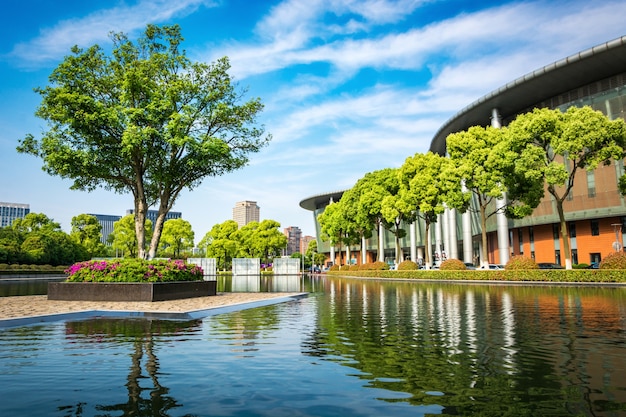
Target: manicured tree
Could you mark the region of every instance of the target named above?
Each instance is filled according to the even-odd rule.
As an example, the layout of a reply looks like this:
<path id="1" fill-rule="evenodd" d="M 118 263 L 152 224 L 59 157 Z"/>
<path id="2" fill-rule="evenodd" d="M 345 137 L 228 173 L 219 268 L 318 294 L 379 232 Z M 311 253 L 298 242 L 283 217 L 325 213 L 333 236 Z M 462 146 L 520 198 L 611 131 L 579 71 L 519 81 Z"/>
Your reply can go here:
<path id="1" fill-rule="evenodd" d="M 396 170 L 391 168 L 388 168 L 368 173 L 359 181 L 359 188 L 360 190 L 358 218 L 360 223 L 368 223 L 374 225 L 379 232 L 381 224 L 385 228 L 390 228 L 390 223 L 386 222 L 383 215 L 382 202 L 385 197 L 397 194 L 399 186 Z M 379 252 L 378 261 L 384 261 L 384 248 L 383 242 L 384 236 L 379 234 Z"/>
<path id="2" fill-rule="evenodd" d="M 448 198 L 447 204 L 463 211 L 467 209 L 473 210 L 472 206 L 467 203 L 473 195 L 480 216 L 482 237 L 481 260 L 483 269 L 488 267 L 487 227 L 487 219 L 505 209 L 504 205 L 499 208 L 495 201 L 504 198 L 504 194 L 507 190 L 504 178 L 506 171 L 500 149 L 496 146 L 503 141 L 504 130 L 492 127 L 472 126 L 468 130 L 452 134 L 447 137 L 447 150 L 452 168 L 448 171 L 447 180 L 458 186 L 464 185 L 464 191 L 460 198 Z"/>
<path id="3" fill-rule="evenodd" d="M 572 267 L 569 233 L 564 214 L 563 204 L 574 185 L 576 174 L 580 171 L 591 171 L 601 164 L 610 164 L 612 160 L 618 160 L 624 158 L 624 148 L 626 141 L 626 127 L 622 118 L 612 121 L 600 112 L 586 107 L 571 107 L 565 112 L 543 108 L 519 116 L 507 126 L 505 147 L 510 150 L 507 158 L 510 172 L 507 176 L 508 196 L 520 200 L 518 209 L 526 212 L 537 207 L 546 189 L 554 200 L 558 213 L 566 270 Z"/>
<path id="4" fill-rule="evenodd" d="M 121 251 L 124 257 L 137 257 L 137 238 L 135 225 L 136 223 L 134 214 L 130 214 L 113 223 L 113 232 L 111 233 L 109 238 L 111 241 L 113 249 Z M 145 235 L 150 236 L 152 232 L 152 222 L 148 219 L 145 220 Z"/>
<path id="5" fill-rule="evenodd" d="M 95 216 L 86 214 L 81 214 L 72 218 L 71 223 L 72 231 L 71 229 L 70 237 L 77 243 L 84 247 L 88 254 L 92 257 L 105 253 L 106 249 L 100 240 L 102 235 L 101 233 L 102 227 L 101 225 Z"/>
<path id="6" fill-rule="evenodd" d="M 339 257 L 339 265 L 342 265 L 342 244 L 344 241 L 345 230 L 347 226 L 344 208 L 343 209 L 344 203 L 340 202 L 334 202 L 328 205 L 320 215 L 318 215 L 318 221 L 320 226 L 321 234 L 323 240 L 328 240 L 332 246 L 338 245 Z M 335 263 L 334 259 L 330 260 Z"/>
<path id="7" fill-rule="evenodd" d="M 35 90 L 43 99 L 35 114 L 50 124 L 40 140 L 29 134 L 20 143 L 17 151 L 41 157 L 44 171 L 73 181 L 71 188 L 90 191 L 99 187 L 119 193 L 133 194 L 138 258 L 153 257 L 157 250 L 166 216 L 183 190 L 196 188 L 206 177 L 219 176 L 245 166 L 251 154 L 259 151 L 271 139 L 255 121 L 263 106 L 258 98 L 242 102 L 245 91 L 238 91 L 229 74 L 230 64 L 226 57 L 212 64 L 191 61 L 180 47 L 183 40 L 179 27 L 148 25 L 142 37 L 134 43 L 121 33 L 112 34 L 113 50 L 109 55 L 98 44 L 84 50 L 76 46 L 50 75 L 49 86 Z M 159 209 L 148 253 L 145 253 L 145 226 L 147 209 L 155 204 Z"/>
<path id="8" fill-rule="evenodd" d="M 259 226 L 253 235 L 253 245 L 256 252 L 262 254 L 261 258 L 268 263 L 275 256 L 281 253 L 281 251 L 287 247 L 288 240 L 284 233 L 280 232 L 280 223 L 274 220 L 266 219 L 259 222 Z"/>
<path id="9" fill-rule="evenodd" d="M 400 186 L 399 197 L 405 207 L 411 207 L 417 217 L 422 219 L 425 224 L 425 264 L 427 269 L 431 267 L 430 250 L 430 225 L 436 221 L 438 215 L 445 211 L 444 203 L 451 193 L 450 186 L 455 182 L 449 182 L 449 170 L 450 160 L 432 152 L 424 154 L 418 153 L 411 157 L 407 158 L 399 170 L 398 175 Z"/>
<path id="10" fill-rule="evenodd" d="M 207 257 L 216 258 L 219 264 L 221 263 L 223 270 L 226 270 L 228 257 L 233 257 L 237 255 L 239 249 L 239 245 L 235 236 L 238 230 L 238 224 L 233 220 L 228 220 L 220 224 L 215 224 L 209 232 L 207 232 L 200 242 L 198 246 L 204 249 Z"/>
<path id="11" fill-rule="evenodd" d="M 166 221 L 164 225 L 161 241 L 171 248 L 174 257 L 179 258 L 182 249 L 192 248 L 194 244 L 194 233 L 191 224 L 187 221 L 181 218 L 176 219 L 171 219 Z"/>
<path id="12" fill-rule="evenodd" d="M 352 188 L 344 192 L 340 200 L 343 206 L 344 219 L 349 223 L 346 228 L 348 232 L 346 236 L 347 238 L 346 244 L 361 244 L 362 260 L 366 255 L 366 248 L 363 243 L 365 239 L 369 239 L 372 235 L 372 230 L 374 226 L 371 219 L 361 214 L 360 199 L 361 194 L 363 191 L 363 179 L 360 179 Z"/>
<path id="13" fill-rule="evenodd" d="M 400 227 L 404 223 L 412 223 L 416 218 L 416 212 L 415 205 L 408 201 L 399 193 L 388 195 L 383 199 L 381 209 L 383 217 L 390 231 L 394 234 L 395 240 L 395 260 L 396 264 L 400 264 L 404 259 L 402 248 L 400 243 L 400 239 L 406 236 L 406 231 Z"/>

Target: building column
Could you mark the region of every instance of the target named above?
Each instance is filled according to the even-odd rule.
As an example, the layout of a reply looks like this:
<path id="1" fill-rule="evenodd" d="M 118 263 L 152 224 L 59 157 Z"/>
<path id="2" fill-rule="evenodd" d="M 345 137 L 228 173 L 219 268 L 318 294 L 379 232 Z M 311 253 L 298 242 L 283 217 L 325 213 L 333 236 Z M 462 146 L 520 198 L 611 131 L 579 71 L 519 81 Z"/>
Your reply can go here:
<path id="1" fill-rule="evenodd" d="M 450 209 L 448 212 L 448 221 L 449 239 L 448 258 L 453 259 L 459 259 L 458 250 L 458 240 L 457 229 L 456 225 L 457 213 L 456 209 Z"/>
<path id="2" fill-rule="evenodd" d="M 335 265 L 335 249 L 334 244 L 331 243 L 330 250 L 330 259 L 333 265 Z"/>
<path id="3" fill-rule="evenodd" d="M 382 222 L 379 226 L 378 231 L 378 260 L 382 262 L 384 262 L 384 228 L 382 224 Z"/>
<path id="4" fill-rule="evenodd" d="M 361 239 L 361 264 L 363 264 L 367 263 L 367 251 L 366 240 L 364 236 L 362 236 Z"/>
<path id="5" fill-rule="evenodd" d="M 439 262 L 441 262 L 441 258 L 442 252 L 441 254 L 442 238 L 441 215 L 437 215 L 437 222 L 433 225 L 432 225 L 435 230 L 435 252 L 436 253 L 432 254 L 437 256 Z M 431 258 L 433 262 L 433 266 L 435 264 L 434 259 Z"/>
<path id="6" fill-rule="evenodd" d="M 506 204 L 506 195 L 504 195 L 502 199 L 497 199 L 496 202 L 497 214 L 496 212 L 498 247 L 500 264 L 504 265 L 508 262 L 510 249 L 509 246 L 509 238 L 508 221 L 504 213 L 504 208 Z M 493 108 L 492 111 L 491 122 L 491 126 L 497 128 L 502 128 L 502 119 L 497 108 Z"/>
<path id="7" fill-rule="evenodd" d="M 412 222 L 409 226 L 410 242 L 410 255 L 411 261 L 416 262 L 417 262 L 416 245 L 416 232 L 415 225 L 416 227 L 416 222 Z"/>
<path id="8" fill-rule="evenodd" d="M 471 219 L 471 214 L 468 209 L 462 216 L 463 250 L 463 262 L 473 262 L 473 244 L 472 240 Z"/>
<path id="9" fill-rule="evenodd" d="M 450 227 L 449 220 L 449 208 L 446 208 L 444 212 L 440 217 L 441 221 L 442 234 L 443 246 L 442 254 L 445 253 L 446 259 L 452 258 L 451 257 Z M 443 256 L 442 259 L 443 262 Z"/>

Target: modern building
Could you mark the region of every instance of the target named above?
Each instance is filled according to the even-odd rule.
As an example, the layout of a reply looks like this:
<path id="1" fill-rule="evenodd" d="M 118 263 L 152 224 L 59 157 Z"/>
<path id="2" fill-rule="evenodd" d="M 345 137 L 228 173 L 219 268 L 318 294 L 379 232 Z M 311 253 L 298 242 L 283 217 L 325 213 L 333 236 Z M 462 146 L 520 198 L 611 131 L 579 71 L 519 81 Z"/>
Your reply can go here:
<path id="1" fill-rule="evenodd" d="M 14 220 L 19 218 L 23 218 L 30 213 L 30 209 L 29 204 L 25 204 L 5 202 L 0 202 L 0 227 L 4 227 L 11 226 Z"/>
<path id="2" fill-rule="evenodd" d="M 626 36 L 578 53 L 534 71 L 503 86 L 468 105 L 451 118 L 435 133 L 429 150 L 442 155 L 446 155 L 446 139 L 449 134 L 465 130 L 472 126 L 505 126 L 519 114 L 538 108 L 566 109 L 572 106 L 589 106 L 604 113 L 611 119 L 626 118 Z M 622 251 L 626 229 L 626 204 L 618 189 L 618 179 L 624 174 L 624 160 L 577 176 L 573 190 L 564 206 L 571 238 L 571 255 L 573 263 L 588 263 L 597 262 L 617 249 Z M 547 194 L 531 216 L 517 220 L 508 219 L 503 215 L 493 216 L 487 224 L 489 262 L 505 264 L 512 255 L 526 255 L 540 262 L 563 263 L 565 256 L 560 252 L 563 245 L 558 229 L 558 215 L 550 196 Z M 480 224 L 477 215 L 468 211 L 462 214 L 449 209 L 433 227 L 431 239 L 433 255 L 460 259 L 478 264 L 480 253 Z M 300 206 L 314 213 L 319 249 L 330 254 L 329 262 L 345 263 L 327 243 L 321 242 L 317 217 L 330 202 L 339 200 L 344 192 L 340 191 L 310 197 L 301 201 Z M 393 240 L 389 233 L 378 231 L 383 237 L 382 249 L 378 244 L 377 232 L 371 239 L 352 249 L 352 258 L 356 250 L 361 263 L 383 258 L 393 253 Z M 404 227 L 410 229 L 402 242 L 405 251 L 414 261 L 423 256 L 425 248 L 420 233 L 424 226 L 418 222 Z"/>
<path id="3" fill-rule="evenodd" d="M 256 201 L 242 201 L 236 203 L 233 209 L 233 220 L 237 223 L 239 227 L 242 227 L 249 223 L 253 221 L 259 222 L 260 216 L 260 207 L 258 206 Z"/>
<path id="4" fill-rule="evenodd" d="M 284 229 L 284 233 L 287 238 L 287 246 L 284 255 L 288 256 L 299 251 L 300 253 L 302 232 L 297 226 L 292 226 Z"/>
<path id="5" fill-rule="evenodd" d="M 146 219 L 151 221 L 154 225 L 158 216 L 158 210 L 148 210 L 146 214 Z M 177 219 L 182 218 L 182 213 L 180 212 L 175 212 L 171 211 L 166 214 L 165 221 L 173 219 Z M 126 214 L 126 215 L 133 214 L 134 214 L 134 209 L 127 209 Z"/>
<path id="6" fill-rule="evenodd" d="M 113 232 L 114 228 L 114 223 L 120 220 L 123 216 L 116 215 L 94 214 L 89 214 L 96 217 L 102 227 L 101 238 L 101 242 L 106 245 L 111 245 L 108 241 L 109 235 Z M 158 215 L 158 210 L 148 210 L 146 214 L 146 218 L 154 224 Z M 182 212 L 168 212 L 165 220 L 175 219 L 182 218 Z M 134 214 L 134 209 L 128 209 L 125 215 Z"/>
<path id="7" fill-rule="evenodd" d="M 108 241 L 109 235 L 113 232 L 114 228 L 114 223 L 120 220 L 122 216 L 113 215 L 93 214 L 89 214 L 96 217 L 102 228 L 101 231 L 101 237 L 100 242 L 106 245 L 111 245 Z"/>
<path id="8" fill-rule="evenodd" d="M 306 235 L 301 238 L 300 245 L 300 253 L 306 253 L 308 249 L 309 245 L 311 241 L 315 240 L 315 236 Z"/>

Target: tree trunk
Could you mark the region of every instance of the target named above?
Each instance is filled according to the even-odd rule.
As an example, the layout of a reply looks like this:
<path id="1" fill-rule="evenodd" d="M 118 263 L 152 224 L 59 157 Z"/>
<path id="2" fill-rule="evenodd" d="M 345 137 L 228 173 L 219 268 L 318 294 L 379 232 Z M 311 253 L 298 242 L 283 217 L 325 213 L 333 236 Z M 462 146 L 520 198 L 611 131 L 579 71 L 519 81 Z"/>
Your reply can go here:
<path id="1" fill-rule="evenodd" d="M 563 241 L 563 251 L 565 259 L 565 269 L 572 270 L 572 264 L 570 247 L 569 236 L 569 231 L 565 219 L 563 207 L 563 201 L 560 199 L 556 199 L 557 209 L 559 215 L 560 227 L 561 236 Z"/>

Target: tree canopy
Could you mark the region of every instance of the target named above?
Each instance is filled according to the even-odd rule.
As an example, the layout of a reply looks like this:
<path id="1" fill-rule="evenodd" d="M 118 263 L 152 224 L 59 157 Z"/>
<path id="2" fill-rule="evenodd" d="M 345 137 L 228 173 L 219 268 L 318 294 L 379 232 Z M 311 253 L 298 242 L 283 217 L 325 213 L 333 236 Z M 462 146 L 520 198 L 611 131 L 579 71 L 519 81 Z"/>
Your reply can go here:
<path id="1" fill-rule="evenodd" d="M 573 187 L 577 171 L 592 171 L 601 164 L 610 164 L 612 160 L 618 160 L 624 158 L 624 147 L 626 143 L 626 126 L 623 119 L 610 120 L 602 113 L 586 107 L 571 107 L 565 112 L 543 108 L 517 116 L 507 127 L 505 148 L 509 149 L 508 165 L 512 168 L 507 176 L 508 194 L 511 198 L 519 199 L 521 207 L 536 208 L 546 190 L 554 198 L 558 214 L 566 268 L 570 270 L 572 266 L 568 227 L 566 223 L 563 204 Z"/>
<path id="2" fill-rule="evenodd" d="M 194 190 L 206 177 L 219 176 L 246 166 L 251 153 L 257 152 L 271 140 L 255 119 L 264 107 L 258 97 L 244 102 L 245 90 L 239 90 L 228 73 L 230 65 L 226 56 L 211 64 L 190 61 L 181 45 L 183 38 L 179 27 L 148 25 L 142 37 L 133 43 L 124 33 L 112 33 L 113 49 L 109 55 L 97 44 L 85 50 L 75 46 L 49 77 L 49 85 L 35 90 L 43 98 L 35 114 L 49 123 L 40 140 L 29 134 L 19 142 L 18 151 L 41 157 L 44 170 L 49 174 L 72 180 L 72 189 L 91 191 L 99 187 L 119 193 L 129 193 L 133 195 L 138 257 L 145 257 L 145 226 L 147 209 L 153 205 L 159 208 L 147 257 L 153 257 L 158 247 L 166 215 L 184 189 Z"/>

